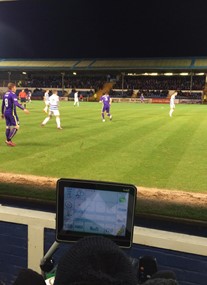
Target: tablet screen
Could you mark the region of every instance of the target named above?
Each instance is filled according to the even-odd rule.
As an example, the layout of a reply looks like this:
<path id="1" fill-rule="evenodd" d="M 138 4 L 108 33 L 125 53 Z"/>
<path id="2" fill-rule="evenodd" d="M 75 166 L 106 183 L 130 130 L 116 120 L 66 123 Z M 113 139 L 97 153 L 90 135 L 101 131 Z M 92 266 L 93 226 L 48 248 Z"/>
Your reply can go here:
<path id="1" fill-rule="evenodd" d="M 125 247 L 130 247 L 132 242 L 134 214 L 136 198 L 136 187 L 132 185 L 115 183 L 91 181 L 82 180 L 60 179 L 57 184 L 57 218 L 56 237 L 57 241 L 75 241 L 84 236 L 89 235 L 99 235 L 106 236 L 115 241 L 119 245 Z"/>

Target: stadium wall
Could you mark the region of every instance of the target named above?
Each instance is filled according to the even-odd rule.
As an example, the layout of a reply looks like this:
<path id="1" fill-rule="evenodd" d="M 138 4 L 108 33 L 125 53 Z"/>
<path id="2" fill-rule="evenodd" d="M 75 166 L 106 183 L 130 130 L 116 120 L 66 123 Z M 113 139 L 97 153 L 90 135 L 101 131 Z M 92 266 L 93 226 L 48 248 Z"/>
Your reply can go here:
<path id="1" fill-rule="evenodd" d="M 46 212 L 23 209 L 3 206 L 0 207 L 0 280 L 4 281 L 7 285 L 11 285 L 18 273 L 19 269 L 28 267 L 40 272 L 40 261 L 51 246 L 55 240 L 55 214 Z M 152 255 L 156 257 L 159 270 L 173 270 L 176 274 L 180 285 L 206 285 L 207 275 L 207 242 L 206 238 L 157 230 L 139 227 L 135 227 L 134 232 L 133 245 L 131 249 L 126 251 L 132 258 L 138 258 L 143 255 Z M 71 246 L 67 244 L 60 244 L 57 251 L 55 251 L 53 257 L 56 263 L 67 247 Z"/>

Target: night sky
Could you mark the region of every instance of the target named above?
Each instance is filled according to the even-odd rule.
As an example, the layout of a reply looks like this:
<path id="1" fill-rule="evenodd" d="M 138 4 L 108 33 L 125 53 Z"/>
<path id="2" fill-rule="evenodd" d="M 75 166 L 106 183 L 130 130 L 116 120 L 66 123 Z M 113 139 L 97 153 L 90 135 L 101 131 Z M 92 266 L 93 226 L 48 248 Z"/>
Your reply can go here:
<path id="1" fill-rule="evenodd" d="M 97 58 L 123 58 L 158 57 L 180 57 L 207 56 L 207 0 L 176 0 L 172 1 L 168 0 L 145 1 L 135 0 L 122 1 L 112 0 L 67 0 L 63 1 L 59 0 L 26 0 L 28 1 L 6 2 L 0 2 L 0 58 Z"/>

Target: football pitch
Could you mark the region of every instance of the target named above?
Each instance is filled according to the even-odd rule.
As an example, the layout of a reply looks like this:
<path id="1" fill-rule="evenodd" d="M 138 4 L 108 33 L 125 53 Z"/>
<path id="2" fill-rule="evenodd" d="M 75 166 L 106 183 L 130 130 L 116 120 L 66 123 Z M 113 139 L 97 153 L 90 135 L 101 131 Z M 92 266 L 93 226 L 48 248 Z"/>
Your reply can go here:
<path id="1" fill-rule="evenodd" d="M 20 120 L 20 129 L 13 140 L 18 146 L 9 148 L 5 143 L 5 121 L 1 120 L 0 127 L 1 131 L 0 138 L 1 142 L 0 147 L 0 172 L 8 173 L 26 174 L 59 178 L 75 178 L 130 183 L 138 186 L 207 193 L 207 167 L 206 163 L 207 151 L 207 105 L 177 105 L 173 117 L 169 117 L 169 104 L 112 103 L 111 111 L 114 120 L 102 122 L 101 115 L 101 103 L 80 102 L 80 107 L 73 107 L 73 102 L 60 101 L 61 124 L 64 130 L 57 130 L 55 118 L 51 119 L 45 127 L 41 127 L 41 123 L 46 115 L 43 111 L 44 105 L 43 101 L 34 101 L 26 106 L 31 113 L 27 115 L 17 109 Z"/>

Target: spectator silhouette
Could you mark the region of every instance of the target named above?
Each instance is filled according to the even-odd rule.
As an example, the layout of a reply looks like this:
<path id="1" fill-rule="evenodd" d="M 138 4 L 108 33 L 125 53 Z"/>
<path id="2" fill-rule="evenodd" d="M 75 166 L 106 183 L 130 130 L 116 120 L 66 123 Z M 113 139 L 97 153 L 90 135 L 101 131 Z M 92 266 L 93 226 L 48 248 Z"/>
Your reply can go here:
<path id="1" fill-rule="evenodd" d="M 125 252 L 118 247 L 115 243 L 108 239 L 100 236 L 90 236 L 81 239 L 71 247 L 67 253 L 61 258 L 57 268 L 54 285 L 124 285 L 137 285 L 138 281 L 136 275 L 136 271 Z"/>

